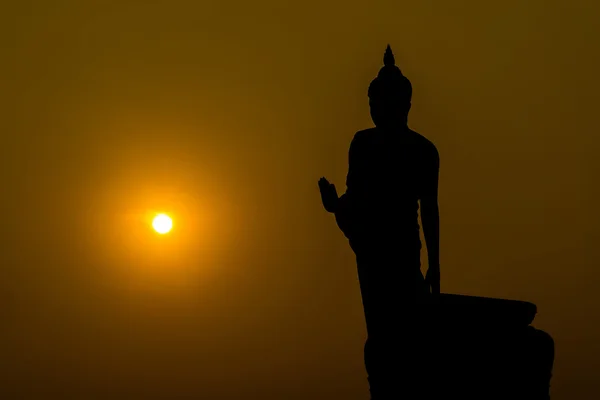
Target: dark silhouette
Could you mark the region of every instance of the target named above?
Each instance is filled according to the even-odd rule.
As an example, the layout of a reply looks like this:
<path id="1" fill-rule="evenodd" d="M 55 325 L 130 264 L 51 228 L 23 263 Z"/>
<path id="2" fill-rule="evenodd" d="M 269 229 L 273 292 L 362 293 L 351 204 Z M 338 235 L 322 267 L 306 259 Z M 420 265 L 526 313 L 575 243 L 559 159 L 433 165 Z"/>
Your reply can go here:
<path id="1" fill-rule="evenodd" d="M 422 308 L 430 292 L 435 295 L 440 293 L 439 244 L 439 221 L 437 196 L 439 161 L 437 149 L 429 140 L 408 128 L 407 123 L 411 103 L 412 85 L 396 65 L 389 45 L 384 56 L 384 65 L 370 85 L 368 92 L 371 116 L 377 127 L 357 132 L 350 146 L 346 193 L 338 199 L 335 187 L 324 178 L 319 181 L 323 202 L 327 210 L 334 213 L 339 226 L 347 238 L 356 256 L 359 279 L 368 334 L 368 340 L 365 346 L 365 358 L 373 399 L 384 393 L 388 397 L 395 389 L 387 385 L 392 381 L 386 377 L 392 365 L 399 366 L 398 359 L 408 368 L 401 374 L 412 383 L 424 372 L 419 373 L 418 363 L 423 357 L 411 357 L 422 324 L 418 320 L 423 313 Z M 422 277 L 420 258 L 421 245 L 418 218 L 419 202 L 428 254 L 429 266 L 426 278 Z M 383 362 L 393 352 L 399 353 L 393 362 L 382 368 Z"/>
<path id="2" fill-rule="evenodd" d="M 355 253 L 368 337 L 365 347 L 365 362 L 372 399 L 419 398 L 435 398 L 449 395 L 460 380 L 452 371 L 470 371 L 451 364 L 471 363 L 471 377 L 478 377 L 467 391 L 457 389 L 456 394 L 461 397 L 493 398 L 509 396 L 513 398 L 547 398 L 553 358 L 553 343 L 549 336 L 528 326 L 537 312 L 531 303 L 444 294 L 440 293 L 438 182 L 439 170 L 439 153 L 433 143 L 408 127 L 408 114 L 411 107 L 412 85 L 397 66 L 389 44 L 384 55 L 384 65 L 370 85 L 368 93 L 371 116 L 376 127 L 356 132 L 350 146 L 346 191 L 339 199 L 336 188 L 323 177 L 319 181 L 322 202 L 327 211 L 335 214 L 336 221 Z M 504 390 L 498 388 L 498 383 L 477 374 L 482 368 L 495 379 L 507 372 L 503 368 L 517 371 L 518 367 L 501 363 L 510 354 L 520 361 L 517 366 L 526 366 L 537 373 L 536 379 L 522 379 L 528 369 L 521 370 L 521 375 L 503 381 Z M 428 257 L 428 269 L 425 278 L 421 272 L 419 223 L 418 218 L 419 208 Z M 537 366 L 524 360 L 541 360 L 546 355 L 545 365 Z M 470 352 L 475 344 L 491 351 Z M 507 381 L 518 383 L 518 390 Z M 486 313 L 493 318 L 482 318 Z M 537 383 L 528 386 L 525 381 Z"/>

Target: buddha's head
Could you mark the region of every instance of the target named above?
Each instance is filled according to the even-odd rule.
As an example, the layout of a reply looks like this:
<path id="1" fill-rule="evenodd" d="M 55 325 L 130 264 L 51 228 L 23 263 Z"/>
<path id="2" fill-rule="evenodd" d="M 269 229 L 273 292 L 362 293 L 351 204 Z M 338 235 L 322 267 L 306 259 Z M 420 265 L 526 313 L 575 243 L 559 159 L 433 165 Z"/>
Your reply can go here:
<path id="1" fill-rule="evenodd" d="M 384 57 L 384 65 L 379 72 L 377 77 L 372 81 L 369 87 L 368 93 L 371 117 L 376 126 L 381 127 L 388 127 L 406 124 L 409 111 L 411 107 L 412 90 L 412 86 L 409 80 L 404 76 L 399 68 L 395 64 L 395 60 L 390 46 L 388 44 Z"/>

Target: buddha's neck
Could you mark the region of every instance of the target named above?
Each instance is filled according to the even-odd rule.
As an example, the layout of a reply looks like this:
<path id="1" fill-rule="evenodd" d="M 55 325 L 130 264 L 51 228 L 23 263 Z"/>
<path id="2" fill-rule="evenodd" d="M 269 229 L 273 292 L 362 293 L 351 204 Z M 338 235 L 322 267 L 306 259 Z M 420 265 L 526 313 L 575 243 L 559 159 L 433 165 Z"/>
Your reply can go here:
<path id="1" fill-rule="evenodd" d="M 380 129 L 386 131 L 399 131 L 408 130 L 408 124 L 406 120 L 401 120 L 403 121 L 398 121 L 391 124 L 387 124 L 376 126 Z"/>

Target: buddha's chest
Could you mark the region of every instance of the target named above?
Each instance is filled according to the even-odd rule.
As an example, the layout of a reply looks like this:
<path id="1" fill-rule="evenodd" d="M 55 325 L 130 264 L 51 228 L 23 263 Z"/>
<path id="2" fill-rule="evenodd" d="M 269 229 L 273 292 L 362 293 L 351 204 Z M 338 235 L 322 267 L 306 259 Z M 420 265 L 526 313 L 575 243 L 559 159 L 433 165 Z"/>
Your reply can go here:
<path id="1" fill-rule="evenodd" d="M 379 183 L 383 181 L 397 184 L 416 185 L 420 180 L 420 176 L 423 170 L 422 164 L 422 160 L 419 156 L 417 151 L 407 146 L 394 145 L 394 143 L 376 143 L 365 150 L 362 166 L 369 180 Z"/>

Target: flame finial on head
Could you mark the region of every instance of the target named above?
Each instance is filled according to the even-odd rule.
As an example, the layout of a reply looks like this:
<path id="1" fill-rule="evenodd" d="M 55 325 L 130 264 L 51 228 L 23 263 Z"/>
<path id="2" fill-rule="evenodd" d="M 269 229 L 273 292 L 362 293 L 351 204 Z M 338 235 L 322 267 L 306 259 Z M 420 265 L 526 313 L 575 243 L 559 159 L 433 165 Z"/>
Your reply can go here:
<path id="1" fill-rule="evenodd" d="M 388 43 L 384 56 L 383 60 L 385 66 L 394 66 L 395 64 L 395 60 L 394 56 L 392 52 L 391 46 Z"/>
<path id="2" fill-rule="evenodd" d="M 409 104 L 412 96 L 412 86 L 409 80 L 403 74 L 401 70 L 395 63 L 395 59 L 391 47 L 388 43 L 383 59 L 384 65 L 380 70 L 376 78 L 371 83 L 369 87 L 369 96 L 371 99 L 378 98 L 392 97 L 396 99 L 400 99 L 401 103 Z"/>

